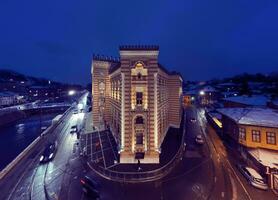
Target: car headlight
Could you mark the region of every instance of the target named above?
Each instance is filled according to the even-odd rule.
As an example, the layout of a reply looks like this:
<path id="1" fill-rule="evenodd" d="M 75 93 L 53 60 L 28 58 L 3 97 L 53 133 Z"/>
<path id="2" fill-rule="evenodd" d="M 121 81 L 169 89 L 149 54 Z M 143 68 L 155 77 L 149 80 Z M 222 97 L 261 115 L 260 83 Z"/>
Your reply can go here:
<path id="1" fill-rule="evenodd" d="M 43 161 L 44 157 L 43 154 L 40 158 L 40 162 Z"/>
<path id="2" fill-rule="evenodd" d="M 49 156 L 49 160 L 50 159 L 53 157 L 53 153 L 52 152 Z"/>

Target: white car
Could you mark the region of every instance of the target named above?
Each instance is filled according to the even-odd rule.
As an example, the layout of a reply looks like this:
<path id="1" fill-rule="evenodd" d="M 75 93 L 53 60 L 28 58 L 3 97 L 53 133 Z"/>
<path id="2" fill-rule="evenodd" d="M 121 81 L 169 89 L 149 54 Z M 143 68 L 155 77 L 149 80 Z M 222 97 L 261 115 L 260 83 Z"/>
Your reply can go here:
<path id="1" fill-rule="evenodd" d="M 237 165 L 237 166 L 239 170 L 244 176 L 251 185 L 259 189 L 266 190 L 269 188 L 265 182 L 264 178 L 254 169 L 250 167 L 246 167 L 242 165 Z"/>
<path id="2" fill-rule="evenodd" d="M 197 144 L 204 144 L 204 140 L 202 136 L 203 135 L 197 135 L 195 141 Z"/>

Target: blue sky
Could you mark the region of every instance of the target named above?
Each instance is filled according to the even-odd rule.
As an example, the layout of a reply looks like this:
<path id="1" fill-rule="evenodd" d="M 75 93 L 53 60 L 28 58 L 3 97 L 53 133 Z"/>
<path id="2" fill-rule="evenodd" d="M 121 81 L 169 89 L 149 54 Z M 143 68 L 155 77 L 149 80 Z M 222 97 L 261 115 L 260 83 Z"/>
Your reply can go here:
<path id="1" fill-rule="evenodd" d="M 278 0 L 233 0 L 228 1 L 218 0 L 177 0 L 173 1 L 145 0 L 138 1 L 116 0 L 50 0 L 46 1 L 36 0 L 0 0 L 0 68 L 11 69 L 30 75 L 48 78 L 65 82 L 86 84 L 91 81 L 90 70 L 92 54 L 97 53 L 107 55 L 118 56 L 118 46 L 122 44 L 156 44 L 160 45 L 159 61 L 169 69 L 181 72 L 186 80 L 206 80 L 212 78 L 225 77 L 244 72 L 255 73 L 259 72 L 266 73 L 278 70 Z"/>

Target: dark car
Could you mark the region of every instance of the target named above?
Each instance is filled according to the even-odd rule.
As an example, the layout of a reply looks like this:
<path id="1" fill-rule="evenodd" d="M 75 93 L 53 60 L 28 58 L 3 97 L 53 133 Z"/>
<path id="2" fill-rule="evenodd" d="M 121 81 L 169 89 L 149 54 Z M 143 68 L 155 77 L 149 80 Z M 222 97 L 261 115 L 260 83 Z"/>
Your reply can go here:
<path id="1" fill-rule="evenodd" d="M 40 163 L 44 163 L 49 161 L 53 159 L 55 155 L 57 146 L 57 145 L 56 141 L 55 143 L 49 143 L 46 147 L 40 158 Z"/>
<path id="2" fill-rule="evenodd" d="M 83 190 L 85 194 L 93 198 L 94 199 L 100 199 L 100 195 L 98 191 L 99 187 L 98 183 L 93 180 L 93 179 L 88 176 L 84 176 L 80 181 L 82 186 L 82 190 Z"/>
<path id="3" fill-rule="evenodd" d="M 78 125 L 73 125 L 75 126 L 71 126 L 70 134 L 71 133 L 76 133 L 78 131 L 77 126 Z"/>

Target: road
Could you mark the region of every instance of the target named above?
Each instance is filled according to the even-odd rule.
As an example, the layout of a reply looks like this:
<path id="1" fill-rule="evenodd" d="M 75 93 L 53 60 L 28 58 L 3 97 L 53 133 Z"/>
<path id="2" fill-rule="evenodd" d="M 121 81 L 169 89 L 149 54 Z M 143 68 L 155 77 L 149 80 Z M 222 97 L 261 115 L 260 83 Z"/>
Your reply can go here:
<path id="1" fill-rule="evenodd" d="M 70 135 L 71 126 L 76 125 L 81 129 L 83 126 L 84 113 L 80 113 L 74 114 L 72 111 L 63 122 L 57 126 L 52 134 L 45 136 L 45 140 L 42 144 L 41 149 L 35 149 L 33 154 L 28 159 L 26 165 L 16 168 L 18 176 L 12 179 L 9 179 L 1 182 L 1 192 L 0 199 L 8 199 L 6 200 L 15 199 L 33 199 L 37 200 L 52 199 L 51 197 L 57 198 L 62 195 L 65 188 L 61 183 L 66 183 L 66 174 L 74 168 L 73 166 L 69 167 L 74 159 L 79 158 L 78 153 L 78 141 L 76 133 Z M 58 147 L 56 155 L 51 162 L 44 164 L 39 164 L 39 158 L 44 147 L 48 142 L 54 140 L 58 141 Z M 78 103 L 86 104 L 88 93 L 86 93 Z"/>
<path id="2" fill-rule="evenodd" d="M 80 156 L 79 142 L 76 134 L 70 134 L 71 126 L 77 125 L 81 128 L 83 127 L 84 117 L 84 113 L 72 114 L 66 122 L 62 125 L 60 134 L 61 140 L 57 153 L 53 160 L 47 164 L 41 165 L 38 162 L 38 158 L 25 172 L 19 179 L 12 194 L 6 199 L 38 199 L 42 200 L 46 199 L 75 200 L 85 200 L 89 198 L 83 194 L 79 179 L 87 173 L 101 185 L 100 189 L 101 199 L 107 200 L 114 199 L 118 200 L 127 199 L 137 200 L 142 199 L 173 199 L 177 200 L 192 199 L 238 199 L 242 200 L 249 199 L 265 199 L 270 200 L 276 197 L 269 191 L 262 191 L 251 187 L 237 171 L 234 166 L 237 161 L 230 157 L 229 152 L 213 129 L 208 125 L 205 118 L 203 109 L 192 106 L 185 109 L 187 118 L 185 121 L 186 133 L 185 141 L 187 145 L 183 158 L 170 174 L 161 180 L 145 183 L 131 184 L 114 182 L 102 178 L 92 172 Z M 195 143 L 195 138 L 198 134 L 202 134 L 206 141 L 204 145 L 199 145 Z M 197 122 L 191 122 L 190 118 L 196 118 Z M 84 105 L 86 104 L 84 99 Z"/>

